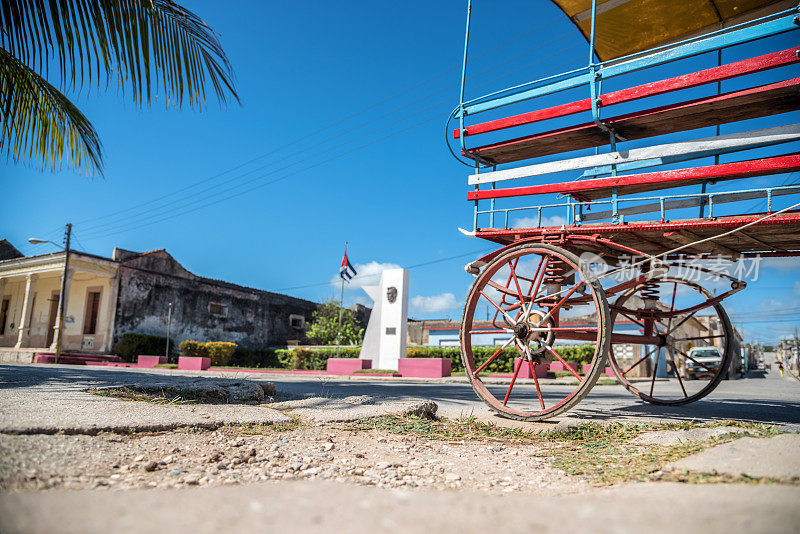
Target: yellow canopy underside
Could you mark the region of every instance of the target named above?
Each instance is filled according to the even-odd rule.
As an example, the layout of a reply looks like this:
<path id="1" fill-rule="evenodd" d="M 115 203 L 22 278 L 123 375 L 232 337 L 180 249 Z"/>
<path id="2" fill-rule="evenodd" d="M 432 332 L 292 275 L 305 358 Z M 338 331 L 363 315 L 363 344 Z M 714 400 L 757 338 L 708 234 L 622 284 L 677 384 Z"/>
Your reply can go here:
<path id="1" fill-rule="evenodd" d="M 797 0 L 597 0 L 596 53 L 603 62 L 671 42 L 756 18 L 796 6 Z M 551 0 L 573 21 L 588 40 L 591 26 L 591 0 Z"/>

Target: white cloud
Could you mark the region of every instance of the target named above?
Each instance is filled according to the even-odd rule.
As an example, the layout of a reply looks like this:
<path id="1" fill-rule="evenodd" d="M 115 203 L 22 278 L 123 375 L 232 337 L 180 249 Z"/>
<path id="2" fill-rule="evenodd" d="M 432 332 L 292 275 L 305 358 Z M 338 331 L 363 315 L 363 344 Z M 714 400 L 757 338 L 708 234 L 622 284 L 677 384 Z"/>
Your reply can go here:
<path id="1" fill-rule="evenodd" d="M 533 228 L 538 226 L 538 217 L 523 217 L 512 221 L 512 228 Z M 546 217 L 547 216 L 542 217 L 541 226 L 545 227 L 552 226 L 559 226 L 566 225 L 567 221 L 565 217 L 560 216 L 556 216 Z"/>
<path id="2" fill-rule="evenodd" d="M 363 286 L 378 285 L 380 281 L 381 274 L 383 270 L 400 268 L 400 266 L 392 263 L 379 263 L 374 261 L 364 264 L 354 264 L 357 275 L 347 283 L 345 283 L 345 290 L 352 290 L 359 289 Z M 330 284 L 337 289 L 341 287 L 341 279 L 338 273 L 331 278 Z"/>
<path id="3" fill-rule="evenodd" d="M 762 267 L 773 268 L 784 271 L 791 271 L 800 269 L 800 258 L 794 257 L 768 257 L 760 259 L 760 266 Z"/>
<path id="4" fill-rule="evenodd" d="M 461 307 L 462 303 L 458 302 L 453 293 L 445 293 L 429 297 L 423 296 L 416 296 L 410 299 L 411 309 L 425 313 L 437 313 Z"/>

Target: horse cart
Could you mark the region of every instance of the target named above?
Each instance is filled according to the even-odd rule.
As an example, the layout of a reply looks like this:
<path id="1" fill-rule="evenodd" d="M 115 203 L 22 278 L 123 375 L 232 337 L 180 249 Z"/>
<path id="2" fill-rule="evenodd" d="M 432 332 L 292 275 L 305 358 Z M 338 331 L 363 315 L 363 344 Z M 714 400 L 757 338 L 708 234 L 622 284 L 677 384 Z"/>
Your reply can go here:
<path id="1" fill-rule="evenodd" d="M 473 229 L 461 232 L 496 243 L 499 248 L 465 266 L 475 278 L 465 304 L 460 335 L 462 359 L 475 392 L 493 410 L 506 417 L 530 421 L 550 418 L 575 406 L 605 373 L 615 377 L 634 395 L 655 405 L 685 405 L 709 395 L 724 377 L 739 346 L 723 301 L 746 286 L 746 277 L 762 258 L 800 255 L 800 186 L 791 173 L 800 170 L 800 70 L 800 10 L 797 2 L 761 0 L 553 0 L 589 42 L 588 63 L 583 67 L 465 100 L 472 5 L 469 0 L 460 101 L 448 120 L 448 146 L 458 160 L 470 167 L 468 201 L 474 203 Z M 492 361 L 515 356 L 510 384 L 487 379 Z M 565 359 L 559 347 L 584 345 L 585 362 L 581 367 Z M 497 348 L 478 358 L 475 347 L 488 345 Z"/>

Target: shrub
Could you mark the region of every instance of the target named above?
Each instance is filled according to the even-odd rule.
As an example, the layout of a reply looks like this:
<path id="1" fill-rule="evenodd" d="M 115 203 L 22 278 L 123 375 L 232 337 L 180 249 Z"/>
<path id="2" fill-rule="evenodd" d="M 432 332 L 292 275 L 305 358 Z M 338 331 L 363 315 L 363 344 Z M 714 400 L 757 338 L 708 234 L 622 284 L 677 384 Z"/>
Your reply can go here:
<path id="1" fill-rule="evenodd" d="M 294 349 L 279 349 L 275 351 L 275 355 L 280 367 L 291 369 L 306 370 L 325 370 L 328 358 L 337 358 L 337 350 L 328 348 L 324 349 L 292 348 Z M 357 358 L 360 352 L 360 348 L 340 348 L 338 358 Z"/>
<path id="2" fill-rule="evenodd" d="M 139 355 L 163 355 L 166 347 L 167 338 L 165 337 L 134 333 L 124 333 L 116 348 L 117 354 L 124 360 L 128 362 L 134 362 Z M 170 345 L 168 355 L 174 355 L 174 340 L 170 340 Z"/>
<path id="3" fill-rule="evenodd" d="M 211 359 L 211 365 L 218 366 L 227 365 L 237 347 L 236 343 L 216 341 L 208 342 L 200 342 L 192 340 L 185 340 L 179 344 L 181 356 L 190 357 L 203 357 Z"/>
<path id="4" fill-rule="evenodd" d="M 205 343 L 191 340 L 186 340 L 179 343 L 180 355 L 186 357 L 209 357 Z"/>
<path id="5" fill-rule="evenodd" d="M 314 313 L 307 336 L 313 344 L 324 345 L 336 345 L 337 341 L 343 345 L 356 344 L 361 343 L 364 335 L 364 330 L 359 324 L 355 314 L 351 309 L 340 308 L 338 301 L 329 301 L 320 305 Z M 338 319 L 341 311 L 341 327 Z"/>
<path id="6" fill-rule="evenodd" d="M 211 360 L 211 365 L 218 366 L 223 366 L 228 364 L 231 358 L 231 357 L 237 346 L 235 343 L 229 342 L 215 341 L 217 342 L 208 342 L 204 344 L 209 357 Z"/>

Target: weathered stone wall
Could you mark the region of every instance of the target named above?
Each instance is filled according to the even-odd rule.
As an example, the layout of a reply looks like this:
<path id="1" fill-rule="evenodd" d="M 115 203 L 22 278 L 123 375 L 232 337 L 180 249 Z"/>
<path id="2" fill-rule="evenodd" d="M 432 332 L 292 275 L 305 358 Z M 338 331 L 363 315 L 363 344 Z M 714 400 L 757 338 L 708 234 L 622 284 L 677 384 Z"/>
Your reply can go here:
<path id="1" fill-rule="evenodd" d="M 283 295 L 271 293 L 196 276 L 185 269 L 164 250 L 127 257 L 121 261 L 119 297 L 114 334 L 116 344 L 123 334 L 130 332 L 166 336 L 168 305 L 172 302 L 171 337 L 178 343 L 187 339 L 202 341 L 230 341 L 244 347 L 256 348 L 284 345 L 293 339 L 304 343 L 306 326 L 298 329 L 290 324 L 290 315 L 302 315 L 306 324 L 311 322 L 313 312 L 318 308 L 316 303 Z"/>

